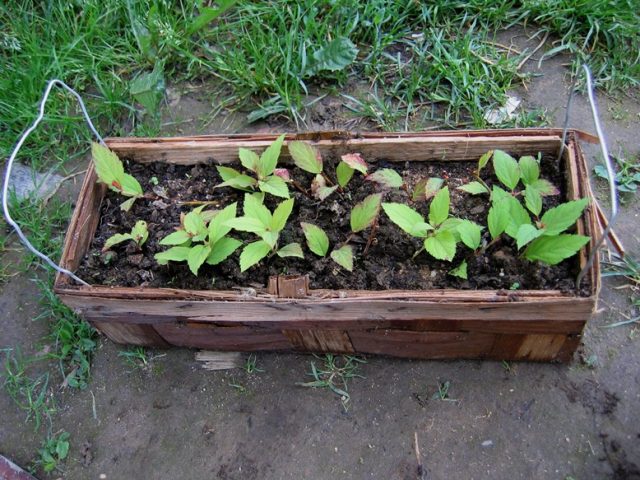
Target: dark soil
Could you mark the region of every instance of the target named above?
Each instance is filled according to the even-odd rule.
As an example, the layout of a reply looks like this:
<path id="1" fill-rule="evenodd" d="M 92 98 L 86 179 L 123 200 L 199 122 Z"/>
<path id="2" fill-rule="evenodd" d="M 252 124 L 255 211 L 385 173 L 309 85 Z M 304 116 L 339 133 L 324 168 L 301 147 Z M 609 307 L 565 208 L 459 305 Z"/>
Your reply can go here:
<path id="1" fill-rule="evenodd" d="M 167 198 L 137 200 L 130 212 L 123 212 L 118 208 L 123 198 L 113 192 L 108 192 L 101 206 L 101 218 L 93 243 L 77 274 L 94 284 L 128 286 L 168 287 L 191 289 L 224 289 L 265 286 L 269 276 L 279 274 L 309 274 L 311 288 L 380 290 L 389 289 L 421 290 L 439 288 L 474 289 L 548 289 L 573 290 L 578 269 L 577 259 L 570 259 L 551 267 L 519 258 L 515 243 L 506 237 L 488 248 L 483 255 L 477 255 L 460 243 L 453 262 L 437 261 L 423 251 L 413 260 L 412 255 L 421 247 L 421 241 L 405 234 L 382 213 L 368 255 L 362 255 L 370 235 L 370 229 L 351 238 L 355 256 L 354 271 L 350 273 L 337 265 L 329 257 L 319 258 L 308 250 L 300 226 L 301 220 L 316 224 L 326 230 L 333 248 L 346 240 L 349 235 L 349 214 L 351 207 L 376 190 L 376 186 L 356 173 L 344 192 L 336 192 L 321 203 L 292 188 L 295 205 L 287 226 L 280 236 L 280 245 L 298 241 L 302 245 L 306 259 L 272 257 L 241 274 L 238 263 L 239 250 L 218 266 L 203 265 L 196 278 L 183 262 L 160 267 L 153 259 L 154 254 L 165 249 L 157 242 L 178 227 L 180 214 L 191 210 L 194 205 L 180 205 L 180 201 L 215 201 L 214 208 L 221 208 L 234 201 L 242 202 L 243 193 L 229 188 L 213 189 L 221 180 L 215 168 L 207 165 L 179 166 L 159 162 L 146 165 L 129 162 L 126 169 L 139 180 L 145 192 L 156 192 Z M 411 190 L 419 179 L 438 176 L 446 180 L 451 194 L 451 215 L 470 219 L 486 226 L 487 195 L 473 196 L 455 189 L 472 180 L 476 162 L 407 162 L 402 164 L 378 162 L 377 168 L 393 168 L 400 173 Z M 110 252 L 102 253 L 101 249 L 107 238 L 116 233 L 126 233 L 140 219 L 147 220 L 150 237 L 139 252 L 133 243 L 116 245 Z M 566 183 L 554 158 L 543 158 L 541 168 L 543 176 L 562 189 Z M 428 202 L 411 203 L 407 192 L 399 190 L 385 192 L 383 200 L 407 203 L 428 217 Z M 450 276 L 448 272 L 466 258 L 469 281 Z M 560 196 L 544 198 L 543 211 L 558 204 L 565 195 L 563 190 Z M 312 176 L 302 172 L 294 172 L 294 177 L 302 185 L 310 185 Z M 266 204 L 272 211 L 280 200 L 267 194 Z M 248 241 L 256 240 L 253 235 L 233 232 L 236 237 Z M 491 240 L 486 228 L 482 237 L 485 245 Z M 497 180 L 485 174 L 487 184 Z"/>

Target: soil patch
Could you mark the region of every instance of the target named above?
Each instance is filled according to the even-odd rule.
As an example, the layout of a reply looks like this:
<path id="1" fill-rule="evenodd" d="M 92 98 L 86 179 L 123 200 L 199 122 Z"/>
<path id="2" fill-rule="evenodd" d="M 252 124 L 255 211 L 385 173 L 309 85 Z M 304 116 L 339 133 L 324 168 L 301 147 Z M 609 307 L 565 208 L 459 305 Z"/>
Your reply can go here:
<path id="1" fill-rule="evenodd" d="M 127 171 L 137 178 L 145 191 L 159 193 L 158 199 L 139 199 L 128 213 L 118 209 L 123 197 L 109 191 L 101 204 L 101 218 L 93 242 L 78 271 L 79 275 L 94 284 L 127 286 L 167 287 L 190 289 L 228 289 L 244 287 L 265 287 L 269 276 L 280 274 L 309 274 L 311 288 L 384 290 L 389 289 L 423 290 L 438 288 L 477 289 L 558 289 L 572 292 L 578 269 L 577 259 L 569 259 L 553 267 L 527 261 L 519 257 L 515 242 L 506 237 L 488 248 L 484 255 L 477 255 L 460 243 L 453 262 L 437 261 L 424 251 L 412 258 L 421 245 L 420 240 L 406 235 L 381 212 L 378 228 L 367 255 L 362 255 L 370 235 L 369 229 L 354 236 L 350 241 L 355 253 L 354 272 L 347 272 L 328 258 L 319 258 L 307 249 L 299 222 L 313 223 L 325 229 L 333 249 L 349 237 L 350 208 L 380 188 L 357 173 L 343 192 L 338 191 L 321 202 L 291 188 L 295 206 L 287 226 L 280 235 L 280 245 L 299 241 L 305 252 L 305 259 L 272 257 L 241 274 L 238 263 L 239 250 L 226 261 L 216 266 L 203 265 L 197 277 L 192 274 L 185 263 L 172 263 L 166 266 L 158 265 L 152 256 L 165 248 L 157 242 L 180 225 L 180 214 L 189 212 L 194 206 L 180 203 L 187 201 L 211 201 L 213 208 L 221 208 L 236 201 L 242 204 L 243 192 L 229 188 L 213 189 L 221 180 L 214 166 L 180 166 L 158 162 L 144 165 L 126 161 Z M 476 162 L 422 162 L 388 163 L 383 161 L 376 164 L 375 168 L 394 168 L 403 178 L 409 189 L 385 191 L 383 201 L 408 203 L 427 218 L 429 202 L 410 202 L 410 192 L 419 180 L 430 176 L 446 179 L 451 195 L 451 215 L 486 225 L 488 209 L 487 195 L 473 196 L 458 190 L 459 186 L 472 181 Z M 100 251 L 107 238 L 116 233 L 126 233 L 140 218 L 148 222 L 150 236 L 140 252 L 134 244 L 122 244 L 105 253 Z M 543 211 L 556 205 L 565 197 L 563 175 L 554 157 L 542 158 L 541 169 L 543 176 L 561 189 L 561 195 L 544 198 Z M 468 280 L 459 279 L 447 273 L 464 260 L 468 263 Z M 310 185 L 312 176 L 295 170 L 293 177 L 303 185 Z M 272 211 L 281 200 L 267 194 L 265 203 Z M 231 233 L 246 242 L 257 240 L 252 234 Z M 331 159 L 325 159 L 325 171 L 335 172 Z M 483 231 L 483 245 L 490 241 L 489 231 Z M 484 174 L 489 185 L 498 181 Z"/>

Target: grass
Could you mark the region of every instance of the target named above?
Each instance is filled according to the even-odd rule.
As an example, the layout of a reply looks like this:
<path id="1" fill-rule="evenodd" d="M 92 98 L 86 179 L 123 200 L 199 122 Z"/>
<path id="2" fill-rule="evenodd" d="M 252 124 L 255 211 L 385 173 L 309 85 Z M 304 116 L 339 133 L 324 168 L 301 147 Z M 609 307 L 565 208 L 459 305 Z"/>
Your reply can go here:
<path id="1" fill-rule="evenodd" d="M 632 255 L 627 254 L 622 258 L 617 258 L 610 262 L 603 262 L 604 270 L 601 275 L 604 277 L 623 277 L 628 283 L 621 288 L 628 288 L 631 292 L 630 298 L 632 313 L 631 315 L 623 315 L 626 319 L 618 322 L 610 323 L 603 327 L 610 328 L 632 324 L 640 324 L 640 315 L 638 315 L 640 308 L 640 261 Z"/>
<path id="2" fill-rule="evenodd" d="M 62 471 L 61 464 L 68 456 L 70 446 L 69 441 L 70 433 L 61 430 L 54 435 L 49 435 L 44 441 L 39 451 L 39 458 L 35 463 L 36 467 L 41 467 L 45 473 L 50 473 L 54 471 Z"/>

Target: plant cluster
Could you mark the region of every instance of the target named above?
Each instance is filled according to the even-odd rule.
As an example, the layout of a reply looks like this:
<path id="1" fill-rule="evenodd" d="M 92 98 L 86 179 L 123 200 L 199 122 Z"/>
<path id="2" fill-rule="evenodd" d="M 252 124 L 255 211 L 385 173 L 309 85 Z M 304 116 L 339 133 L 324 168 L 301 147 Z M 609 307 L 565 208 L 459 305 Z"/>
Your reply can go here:
<path id="1" fill-rule="evenodd" d="M 351 244 L 353 237 L 368 230 L 368 240 L 362 252 L 364 257 L 375 237 L 381 211 L 405 233 L 420 240 L 421 244 L 414 257 L 424 251 L 437 260 L 452 262 L 462 245 L 479 255 L 506 236 L 512 239 L 525 259 L 553 265 L 576 254 L 589 240 L 587 236 L 566 232 L 574 225 L 588 203 L 587 199 L 569 201 L 543 212 L 544 197 L 559 195 L 559 190 L 547 180 L 540 177 L 540 158 L 524 156 L 517 160 L 501 150 L 489 151 L 479 159 L 474 180 L 457 188 L 471 195 L 489 195 L 487 225 L 451 215 L 451 192 L 442 178 L 420 179 L 410 193 L 402 177 L 393 169 L 383 168 L 373 171 L 359 153 L 344 154 L 330 176 L 326 170 L 321 153 L 309 143 L 292 140 L 286 147 L 297 168 L 314 175 L 308 187 L 293 179 L 288 169 L 277 167 L 285 136 L 281 136 L 260 154 L 241 148 L 238 154 L 246 173 L 223 165 L 216 168 L 224 181 L 214 188 L 230 187 L 244 191 L 243 216 L 237 216 L 237 201 L 220 210 L 205 210 L 205 204 L 181 216 L 179 227 L 158 242 L 170 248 L 155 255 L 157 263 L 186 262 L 195 276 L 203 264 L 218 265 L 242 246 L 239 263 L 242 272 L 271 256 L 304 258 L 303 247 L 295 241 L 281 246 L 280 239 L 294 208 L 294 199 L 289 197 L 289 184 L 320 203 L 338 191 L 344 193 L 342 200 L 350 198 L 345 189 L 356 172 L 373 184 L 376 191 L 351 207 L 349 221 L 350 233 L 332 246 L 328 235 L 322 228 L 309 222 L 300 222 L 300 228 L 308 249 L 321 258 L 327 257 L 349 272 L 354 269 L 354 249 Z M 94 147 L 97 175 L 103 183 L 128 178 L 115 154 Z M 148 237 L 147 224 L 139 220 L 129 233 L 115 235 L 106 240 L 103 251 L 125 241 L 134 241 L 140 249 Z M 396 189 L 406 190 L 412 206 L 396 202 L 384 202 L 385 195 Z M 498 182 L 490 187 L 481 175 L 490 162 Z M 448 273 L 467 279 L 467 261 L 463 260 Z M 284 199 L 271 210 L 265 205 L 266 195 Z M 230 235 L 232 231 L 257 237 L 247 243 Z M 418 209 L 428 202 L 428 216 L 424 216 Z M 131 200 L 145 196 L 140 189 Z"/>

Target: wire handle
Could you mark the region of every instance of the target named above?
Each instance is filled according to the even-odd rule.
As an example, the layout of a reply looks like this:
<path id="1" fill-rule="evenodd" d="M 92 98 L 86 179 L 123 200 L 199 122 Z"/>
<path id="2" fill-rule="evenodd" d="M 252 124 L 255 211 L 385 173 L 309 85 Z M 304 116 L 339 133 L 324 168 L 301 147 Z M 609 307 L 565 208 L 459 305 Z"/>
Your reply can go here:
<path id="1" fill-rule="evenodd" d="M 16 157 L 20 149 L 28 137 L 37 127 L 44 117 L 45 111 L 45 105 L 53 87 L 56 85 L 63 88 L 73 95 L 77 100 L 87 123 L 89 128 L 101 144 L 105 145 L 103 138 L 97 131 L 90 118 L 84 103 L 81 97 L 77 92 L 62 81 L 58 79 L 53 79 L 48 82 L 39 106 L 39 113 L 36 119 L 30 127 L 21 135 L 8 160 L 5 172 L 2 194 L 2 205 L 5 218 L 7 222 L 14 230 L 25 247 L 34 254 L 43 260 L 54 269 L 60 273 L 67 275 L 77 282 L 86 286 L 91 286 L 70 271 L 61 267 L 48 257 L 33 246 L 22 231 L 18 224 L 13 219 L 10 214 L 8 206 L 8 192 L 12 167 Z"/>
<path id="2" fill-rule="evenodd" d="M 593 122 L 596 130 L 608 176 L 611 204 L 611 212 L 607 224 L 604 229 L 601 236 L 596 242 L 594 247 L 591 251 L 587 262 L 578 275 L 576 281 L 576 289 L 579 289 L 582 280 L 586 274 L 592 267 L 596 257 L 604 241 L 609 235 L 618 213 L 618 205 L 617 188 L 615 176 L 615 170 L 609 154 L 605 135 L 600 122 L 598 109 L 596 103 L 591 72 L 587 65 L 583 64 L 582 69 L 584 70 L 587 86 L 587 93 L 592 115 Z M 577 73 L 573 80 L 570 90 L 566 108 L 566 114 L 564 123 L 561 147 L 558 158 L 559 161 L 565 149 L 565 142 L 568 129 L 569 119 L 572 101 L 575 91 L 578 75 Z"/>

